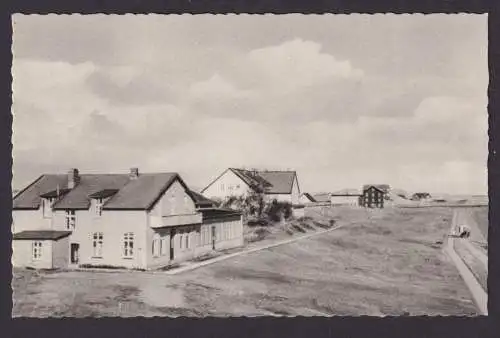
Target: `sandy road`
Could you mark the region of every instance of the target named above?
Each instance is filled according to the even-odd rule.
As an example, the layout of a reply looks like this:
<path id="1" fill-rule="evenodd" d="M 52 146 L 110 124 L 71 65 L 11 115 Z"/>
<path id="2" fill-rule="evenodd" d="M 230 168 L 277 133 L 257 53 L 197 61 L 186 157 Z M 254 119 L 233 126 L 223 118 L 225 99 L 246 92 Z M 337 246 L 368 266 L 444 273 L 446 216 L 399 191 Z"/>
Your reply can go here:
<path id="1" fill-rule="evenodd" d="M 463 279 L 470 291 L 478 308 L 483 315 L 487 315 L 488 313 L 487 305 L 488 301 L 488 295 L 474 276 L 474 275 L 456 252 L 454 246 L 456 238 L 450 236 L 448 239 L 447 245 L 445 249 L 448 254 L 456 266 Z M 468 225 L 471 229 L 471 237 L 473 238 L 482 237 L 478 233 L 479 229 L 469 222 L 471 218 L 470 211 L 465 208 L 458 208 L 454 210 L 450 234 L 454 234 L 460 225 Z M 467 240 L 466 242 L 469 248 L 473 248 L 470 252 L 476 256 L 485 266 L 487 269 L 487 256 L 478 249 L 475 250 L 473 245 Z"/>

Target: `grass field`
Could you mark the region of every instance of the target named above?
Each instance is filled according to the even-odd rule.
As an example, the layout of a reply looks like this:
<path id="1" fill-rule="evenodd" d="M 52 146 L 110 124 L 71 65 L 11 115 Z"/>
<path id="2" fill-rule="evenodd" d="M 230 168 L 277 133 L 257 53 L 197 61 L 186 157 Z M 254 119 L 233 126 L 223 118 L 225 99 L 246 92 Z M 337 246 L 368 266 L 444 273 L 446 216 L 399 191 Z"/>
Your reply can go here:
<path id="1" fill-rule="evenodd" d="M 13 316 L 156 316 L 295 315 L 437 315 L 473 315 L 477 313 L 468 291 L 455 268 L 442 251 L 442 244 L 450 227 L 451 210 L 444 208 L 420 209 L 397 209 L 387 208 L 383 210 L 339 209 L 310 210 L 313 221 L 321 223 L 334 218 L 343 228 L 293 243 L 236 257 L 178 275 L 144 272 L 78 272 L 74 271 L 42 272 L 15 270 L 13 278 L 14 301 Z"/>
<path id="2" fill-rule="evenodd" d="M 481 207 L 475 208 L 474 213 L 474 217 L 477 223 L 479 228 L 486 240 L 488 239 L 488 224 L 489 226 L 488 219 L 488 208 L 487 206 L 485 207 Z"/>

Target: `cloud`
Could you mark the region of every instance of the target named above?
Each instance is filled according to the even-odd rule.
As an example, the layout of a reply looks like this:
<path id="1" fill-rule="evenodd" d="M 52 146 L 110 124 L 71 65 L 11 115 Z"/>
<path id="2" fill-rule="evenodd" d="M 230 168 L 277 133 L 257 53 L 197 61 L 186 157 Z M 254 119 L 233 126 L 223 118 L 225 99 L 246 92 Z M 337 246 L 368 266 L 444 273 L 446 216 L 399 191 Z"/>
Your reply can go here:
<path id="1" fill-rule="evenodd" d="M 306 16 L 298 15 L 276 16 L 62 16 L 16 16 L 14 20 L 14 137 L 15 180 L 38 175 L 40 171 L 66 170 L 68 166 L 79 166 L 82 170 L 119 171 L 134 166 L 153 171 L 164 170 L 182 172 L 190 184 L 201 186 L 228 166 L 247 166 L 297 169 L 304 191 L 328 190 L 356 187 L 368 181 L 382 181 L 405 188 L 440 187 L 444 190 L 484 191 L 487 139 L 486 91 L 488 79 L 486 56 L 486 21 L 484 16 L 400 16 L 394 15 Z"/>
<path id="2" fill-rule="evenodd" d="M 106 69 L 93 72 L 87 79 L 86 84 L 95 95 L 107 100 L 111 103 L 117 105 L 139 105 L 157 103 L 173 103 L 176 99 L 175 88 L 167 81 L 162 81 L 163 79 L 156 74 L 149 74 L 130 67 L 119 67 L 117 68 L 111 67 Z"/>

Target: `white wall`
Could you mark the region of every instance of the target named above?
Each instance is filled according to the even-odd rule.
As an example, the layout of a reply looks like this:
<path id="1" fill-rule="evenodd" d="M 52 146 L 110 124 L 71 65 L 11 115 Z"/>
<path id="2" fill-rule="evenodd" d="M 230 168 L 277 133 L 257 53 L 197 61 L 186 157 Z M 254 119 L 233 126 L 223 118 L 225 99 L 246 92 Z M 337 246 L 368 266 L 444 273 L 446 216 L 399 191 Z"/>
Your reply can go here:
<path id="1" fill-rule="evenodd" d="M 28 230 L 41 230 L 43 229 L 48 230 L 52 230 L 52 218 L 43 218 L 42 208 L 36 210 L 12 210 L 13 225 L 12 225 L 13 233 L 17 233 Z"/>
<path id="2" fill-rule="evenodd" d="M 53 267 L 52 262 L 52 241 L 48 240 L 40 241 L 42 243 L 42 247 L 41 251 L 42 253 L 40 258 L 36 260 L 33 259 L 32 250 L 33 240 L 13 240 L 12 243 L 13 254 L 12 255 L 12 265 L 15 267 L 32 267 L 38 269 L 49 269 Z"/>
<path id="3" fill-rule="evenodd" d="M 232 219 L 224 220 L 218 220 L 208 221 L 203 224 L 203 227 L 208 228 L 207 232 L 209 235 L 209 244 L 201 244 L 201 250 L 212 250 L 212 240 L 211 236 L 212 232 L 211 227 L 215 226 L 216 230 L 215 231 L 216 237 L 215 246 L 215 250 L 222 250 L 241 246 L 244 244 L 243 235 L 243 225 L 241 218 L 237 220 Z"/>
<path id="4" fill-rule="evenodd" d="M 75 229 L 70 236 L 69 243 L 79 243 L 79 248 L 80 264 L 103 265 L 110 265 L 134 268 L 142 268 L 146 266 L 146 258 L 143 251 L 147 250 L 146 235 L 147 215 L 146 211 L 120 210 L 103 210 L 100 217 L 95 213 L 93 208 L 86 210 L 76 210 L 76 224 Z M 123 257 L 123 242 L 124 234 L 131 231 L 134 235 L 134 254 L 132 258 L 127 258 Z M 93 257 L 93 232 L 94 233 L 103 232 L 103 249 L 102 258 Z M 54 228 L 60 230 L 66 229 L 66 212 L 58 210 L 54 212 Z"/>
<path id="5" fill-rule="evenodd" d="M 64 268 L 68 267 L 69 261 L 69 254 L 70 250 L 69 241 L 69 237 L 65 237 L 52 242 L 52 268 Z"/>
<path id="6" fill-rule="evenodd" d="M 331 198 L 331 204 L 334 205 L 346 205 L 357 206 L 359 203 L 359 196 L 338 196 L 332 195 Z"/>
<path id="7" fill-rule="evenodd" d="M 249 193 L 249 188 L 247 184 L 231 170 L 228 170 L 207 188 L 203 191 L 203 195 L 209 198 L 225 199 L 230 196 L 245 196 Z"/>

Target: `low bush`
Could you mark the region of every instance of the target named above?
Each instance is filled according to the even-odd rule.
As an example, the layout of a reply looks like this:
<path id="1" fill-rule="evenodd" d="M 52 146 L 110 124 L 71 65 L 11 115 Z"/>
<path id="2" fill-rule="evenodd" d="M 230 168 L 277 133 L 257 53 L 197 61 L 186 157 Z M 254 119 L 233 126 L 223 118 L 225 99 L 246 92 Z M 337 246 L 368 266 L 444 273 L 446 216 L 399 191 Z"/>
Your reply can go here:
<path id="1" fill-rule="evenodd" d="M 283 219 L 287 220 L 291 218 L 293 213 L 291 204 L 287 202 L 279 202 L 275 200 L 274 201 L 270 203 L 267 207 L 264 212 L 267 216 L 269 220 L 276 222 L 280 221 Z"/>

